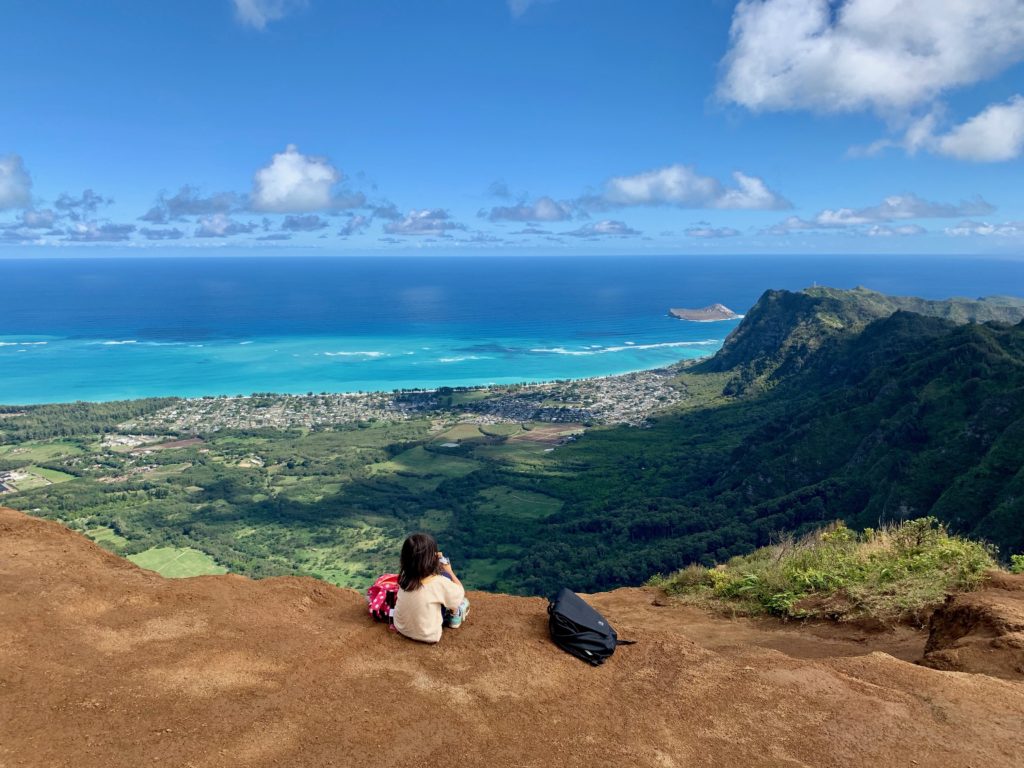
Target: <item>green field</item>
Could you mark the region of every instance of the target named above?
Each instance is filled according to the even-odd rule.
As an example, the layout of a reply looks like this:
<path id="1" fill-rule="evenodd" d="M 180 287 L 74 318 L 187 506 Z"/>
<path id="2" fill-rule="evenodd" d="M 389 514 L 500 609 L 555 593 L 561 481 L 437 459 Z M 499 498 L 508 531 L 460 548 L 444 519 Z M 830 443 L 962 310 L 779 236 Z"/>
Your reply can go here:
<path id="1" fill-rule="evenodd" d="M 479 466 L 479 462 L 441 453 L 433 450 L 429 451 L 422 446 L 417 446 L 397 455 L 389 461 L 373 465 L 371 469 L 375 474 L 384 473 L 406 473 L 423 477 L 437 478 L 439 482 L 448 477 L 461 477 L 475 471 Z"/>
<path id="2" fill-rule="evenodd" d="M 84 453 L 83 448 L 73 442 L 62 440 L 39 442 L 32 441 L 14 445 L 0 445 L 0 458 L 5 459 L 30 461 L 35 462 L 44 462 L 59 458 L 80 455 Z"/>
<path id="3" fill-rule="evenodd" d="M 502 486 L 483 489 L 478 495 L 481 501 L 478 508 L 486 514 L 511 520 L 535 520 L 557 512 L 562 506 L 562 501 L 539 493 Z"/>
<path id="4" fill-rule="evenodd" d="M 198 550 L 190 548 L 161 547 L 150 549 L 134 555 L 129 555 L 128 559 L 143 568 L 154 571 L 166 578 L 184 578 L 205 575 L 214 575 L 227 573 L 227 569 L 218 565 L 210 556 Z"/>
<path id="5" fill-rule="evenodd" d="M 447 430 L 435 438 L 435 442 L 456 442 L 464 440 L 477 439 L 482 437 L 480 428 L 475 424 L 458 424 Z"/>
<path id="6" fill-rule="evenodd" d="M 457 406 L 486 400 L 492 394 L 486 389 L 475 389 L 473 390 L 453 392 L 451 396 L 452 404 Z"/>
<path id="7" fill-rule="evenodd" d="M 523 433 L 525 428 L 520 424 L 488 424 L 479 426 L 479 431 L 486 436 L 492 436 L 507 437 Z"/>
<path id="8" fill-rule="evenodd" d="M 69 481 L 74 479 L 73 475 L 61 471 L 33 466 L 29 466 L 25 470 L 52 483 L 60 483 Z"/>
<path id="9" fill-rule="evenodd" d="M 111 528 L 107 526 L 94 526 L 85 531 L 86 535 L 98 544 L 113 551 L 118 551 L 128 543 L 126 538 L 119 535 Z"/>

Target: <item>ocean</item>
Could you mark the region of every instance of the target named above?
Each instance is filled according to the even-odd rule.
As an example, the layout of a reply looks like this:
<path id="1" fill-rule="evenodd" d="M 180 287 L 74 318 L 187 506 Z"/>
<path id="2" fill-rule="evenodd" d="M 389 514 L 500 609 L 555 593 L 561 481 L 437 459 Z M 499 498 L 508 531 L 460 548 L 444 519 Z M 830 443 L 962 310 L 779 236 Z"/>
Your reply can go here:
<path id="1" fill-rule="evenodd" d="M 739 321 L 692 323 L 668 317 L 669 307 L 698 307 L 719 301 L 742 314 L 768 288 L 798 289 L 815 283 L 847 288 L 862 285 L 883 292 L 937 298 L 1002 294 L 1020 295 L 1024 288 L 1024 262 L 978 258 L 829 256 L 523 257 L 207 257 L 181 258 L 0 259 L 0 404 L 25 404 L 164 396 L 361 391 L 581 378 L 647 369 L 713 353 Z"/>

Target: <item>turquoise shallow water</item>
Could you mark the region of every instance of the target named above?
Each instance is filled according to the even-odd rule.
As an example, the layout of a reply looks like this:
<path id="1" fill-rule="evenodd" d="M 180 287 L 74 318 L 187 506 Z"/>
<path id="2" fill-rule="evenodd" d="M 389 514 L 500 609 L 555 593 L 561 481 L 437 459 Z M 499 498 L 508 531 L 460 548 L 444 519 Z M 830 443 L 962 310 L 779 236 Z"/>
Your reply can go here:
<path id="1" fill-rule="evenodd" d="M 715 351 L 732 322 L 715 329 L 672 327 L 670 341 L 627 340 L 614 344 L 567 342 L 553 337 L 528 339 L 504 337 L 485 340 L 435 335 L 390 337 L 302 336 L 195 342 L 157 342 L 128 339 L 85 340 L 37 336 L 28 338 L 0 337 L 0 364 L 3 368 L 2 401 L 17 404 L 74 400 L 109 400 L 161 395 L 249 394 L 254 391 L 288 392 L 359 391 L 531 381 L 594 376 L 657 367 Z"/>
<path id="2" fill-rule="evenodd" d="M 233 258 L 0 260 L 0 403 L 19 404 L 171 395 L 190 396 L 260 392 L 357 391 L 577 378 L 641 370 L 715 352 L 736 322 L 690 323 L 668 317 L 667 308 L 723 303 L 743 313 L 766 288 L 800 288 L 815 282 L 849 288 L 861 284 L 885 292 L 937 297 L 1015 292 L 1024 282 L 1024 262 L 967 259 L 879 259 L 831 256 L 814 259 L 753 257 L 451 258 Z"/>

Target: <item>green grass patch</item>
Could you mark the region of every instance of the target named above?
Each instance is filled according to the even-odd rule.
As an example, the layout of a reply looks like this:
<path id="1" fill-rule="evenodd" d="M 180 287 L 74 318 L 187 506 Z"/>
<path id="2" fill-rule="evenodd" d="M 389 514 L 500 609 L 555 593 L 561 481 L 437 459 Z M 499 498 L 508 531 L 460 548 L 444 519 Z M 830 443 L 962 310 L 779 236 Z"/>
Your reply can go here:
<path id="1" fill-rule="evenodd" d="M 0 445 L 0 458 L 16 461 L 21 460 L 33 462 L 48 461 L 63 457 L 80 455 L 84 452 L 78 445 L 72 442 L 62 440 L 42 442 L 28 442 L 15 445 Z"/>
<path id="2" fill-rule="evenodd" d="M 486 436 L 499 437 L 507 437 L 519 434 L 524 431 L 522 425 L 517 423 L 510 423 L 508 424 L 488 424 L 479 426 L 479 431 Z"/>
<path id="3" fill-rule="evenodd" d="M 205 553 L 192 548 L 158 547 L 133 555 L 129 555 L 128 559 L 143 568 L 154 571 L 167 578 L 185 578 L 195 576 L 226 573 L 227 569 L 217 564 L 215 560 Z"/>
<path id="4" fill-rule="evenodd" d="M 27 476 L 12 483 L 7 483 L 19 492 L 23 492 L 45 487 L 51 484 L 50 481 L 36 474 L 28 474 Z"/>
<path id="5" fill-rule="evenodd" d="M 479 500 L 478 509 L 493 515 L 522 520 L 532 520 L 545 517 L 558 511 L 563 506 L 560 500 L 538 493 L 502 486 L 496 486 L 482 490 L 478 495 Z"/>
<path id="6" fill-rule="evenodd" d="M 376 473 L 407 473 L 424 476 L 461 477 L 470 473 L 479 467 L 478 462 L 471 460 L 427 450 L 420 445 L 396 455 L 392 460 L 374 465 L 372 469 Z"/>
<path id="7" fill-rule="evenodd" d="M 455 442 L 463 440 L 477 439 L 482 437 L 480 428 L 475 424 L 458 424 L 453 427 L 440 434 L 434 441 L 439 443 L 448 442 Z"/>
<path id="8" fill-rule="evenodd" d="M 118 550 L 128 543 L 127 539 L 119 535 L 111 528 L 107 526 L 93 526 L 85 531 L 86 535 L 95 542 L 103 546 L 107 549 L 114 551 Z"/>
<path id="9" fill-rule="evenodd" d="M 467 391 L 457 391 L 452 393 L 451 398 L 453 406 L 457 406 L 481 401 L 487 399 L 492 396 L 492 392 L 486 389 L 476 389 Z"/>
<path id="10" fill-rule="evenodd" d="M 988 545 L 949 534 L 934 518 L 923 518 L 857 534 L 841 523 L 740 556 L 712 569 L 693 564 L 667 577 L 657 577 L 651 582 L 669 593 L 751 614 L 771 614 L 787 618 L 813 618 L 838 620 L 875 619 L 885 622 L 918 621 L 942 602 L 948 593 L 974 590 L 983 582 L 985 572 L 998 566 Z"/>
<path id="11" fill-rule="evenodd" d="M 144 474 L 147 479 L 163 479 L 183 472 L 192 466 L 191 462 L 162 465 Z"/>
<path id="12" fill-rule="evenodd" d="M 420 530 L 426 531 L 436 535 L 447 530 L 450 526 L 452 522 L 452 514 L 450 511 L 435 509 L 429 509 L 420 517 L 417 528 Z"/>
<path id="13" fill-rule="evenodd" d="M 38 477 L 40 477 L 52 483 L 60 483 L 69 481 L 75 479 L 73 475 L 60 471 L 33 466 L 29 466 L 24 470 Z"/>
<path id="14" fill-rule="evenodd" d="M 467 560 L 464 564 L 454 564 L 458 569 L 460 579 L 471 589 L 490 588 L 498 582 L 506 569 L 515 564 L 517 560 L 513 558 L 475 558 Z"/>

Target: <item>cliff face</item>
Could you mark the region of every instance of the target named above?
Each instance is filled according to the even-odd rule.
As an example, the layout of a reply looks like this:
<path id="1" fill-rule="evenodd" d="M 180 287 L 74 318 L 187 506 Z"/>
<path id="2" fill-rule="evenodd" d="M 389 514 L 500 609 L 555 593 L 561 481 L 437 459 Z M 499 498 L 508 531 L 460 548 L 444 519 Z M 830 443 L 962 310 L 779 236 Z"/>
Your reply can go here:
<path id="1" fill-rule="evenodd" d="M 735 395 L 770 386 L 789 375 L 798 372 L 817 350 L 838 338 L 855 334 L 874 321 L 904 311 L 948 321 L 952 323 L 991 322 L 1017 323 L 1024 319 L 1024 300 L 1002 297 L 979 299 L 928 300 L 912 297 L 889 296 L 862 288 L 847 290 L 814 287 L 798 292 L 782 290 L 767 290 L 725 341 L 721 350 L 700 368 L 710 371 L 737 371 L 727 387 L 727 394 Z"/>
<path id="2" fill-rule="evenodd" d="M 547 639 L 544 600 L 473 593 L 469 622 L 433 647 L 398 638 L 367 618 L 361 595 L 308 579 L 282 578 L 254 581 L 231 575 L 167 581 L 114 556 L 56 524 L 0 509 L 0 765 L 86 768 L 164 764 L 184 766 L 399 766 L 441 762 L 463 766 L 922 765 L 1015 766 L 1024 746 L 1024 684 L 977 675 L 951 675 L 911 664 L 924 648 L 923 634 L 865 635 L 851 629 L 791 627 L 710 617 L 693 609 L 670 606 L 646 590 L 621 590 L 590 598 L 624 636 L 639 642 L 620 649 L 604 667 L 593 669 L 559 651 Z"/>

